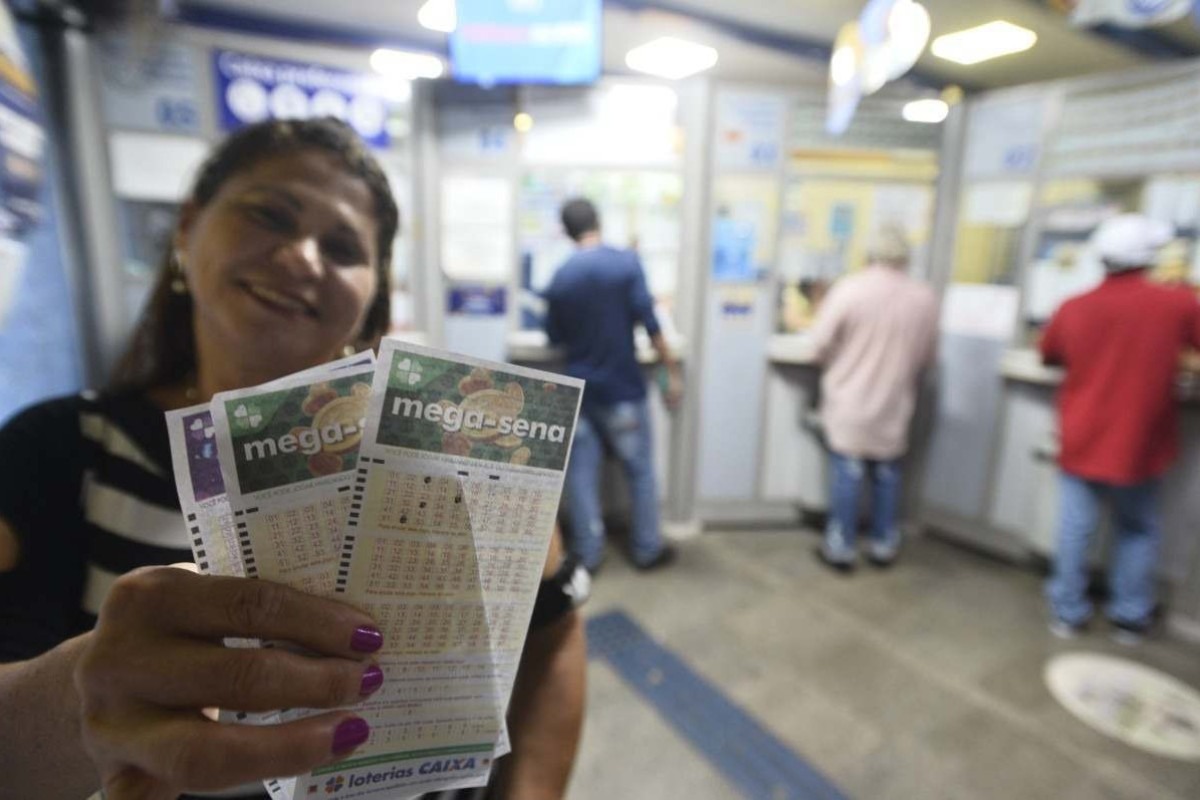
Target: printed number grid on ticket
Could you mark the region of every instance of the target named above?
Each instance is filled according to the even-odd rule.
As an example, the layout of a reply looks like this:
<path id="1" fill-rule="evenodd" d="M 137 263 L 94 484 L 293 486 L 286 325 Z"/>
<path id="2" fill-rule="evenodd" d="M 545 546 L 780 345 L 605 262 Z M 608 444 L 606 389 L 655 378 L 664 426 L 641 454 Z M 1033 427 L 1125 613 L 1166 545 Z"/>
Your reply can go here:
<path id="1" fill-rule="evenodd" d="M 358 370 L 333 375 L 320 375 L 293 385 L 266 391 L 250 390 L 219 395 L 215 412 L 223 468 L 247 577 L 271 579 L 313 594 L 327 596 L 333 592 L 334 569 L 349 506 L 349 495 L 370 393 L 370 372 Z"/>
<path id="2" fill-rule="evenodd" d="M 337 590 L 376 619 L 384 633 L 385 647 L 379 658 L 387 677 L 384 687 L 368 701 L 365 715 L 372 725 L 372 739 L 362 756 L 341 764 L 343 772 L 457 754 L 464 779 L 473 769 L 483 777 L 497 743 L 551 536 L 583 387 L 582 381 L 385 341 L 376 368 L 366 434 L 357 466 L 337 577 Z M 391 785 L 418 786 L 422 761 L 410 781 L 397 775 Z M 376 736 L 376 724 L 403 736 Z M 300 779 L 296 790 L 315 785 L 315 776 Z"/>

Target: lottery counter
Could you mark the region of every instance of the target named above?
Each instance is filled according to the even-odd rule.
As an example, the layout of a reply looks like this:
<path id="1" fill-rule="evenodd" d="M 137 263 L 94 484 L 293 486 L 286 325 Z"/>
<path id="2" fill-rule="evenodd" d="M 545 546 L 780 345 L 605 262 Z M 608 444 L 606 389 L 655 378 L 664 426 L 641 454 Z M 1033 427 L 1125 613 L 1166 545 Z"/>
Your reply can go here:
<path id="1" fill-rule="evenodd" d="M 823 515 L 829 510 L 830 464 L 819 407 L 821 370 L 809 334 L 802 333 L 772 335 L 767 346 L 768 373 L 764 415 L 765 422 L 760 471 L 760 491 L 763 501 L 794 504 L 803 514 Z M 927 416 L 929 398 L 923 390 L 918 399 L 910 436 L 910 449 L 905 461 L 906 478 L 903 484 L 902 519 L 910 520 L 917 516 L 919 477 L 928 433 Z M 864 513 L 869 506 L 864 492 Z"/>
<path id="2" fill-rule="evenodd" d="M 828 505 L 828 468 L 820 417 L 818 412 L 820 371 L 808 333 L 772 335 L 767 346 L 768 371 L 765 404 L 764 445 L 761 452 L 761 495 L 764 500 L 795 503 L 804 512 L 824 513 Z"/>
<path id="3" fill-rule="evenodd" d="M 657 375 L 659 362 L 658 356 L 642 330 L 636 331 L 637 357 L 643 369 L 649 391 L 650 410 L 654 436 L 655 462 L 660 498 L 666 500 L 671 484 L 673 443 L 683 435 L 679 414 L 670 413 L 664 402 Z M 551 345 L 543 330 L 512 332 L 507 339 L 507 359 L 510 363 L 556 372 L 565 367 L 561 350 Z M 607 509 L 619 511 L 629 508 L 624 481 L 616 478 L 616 464 L 611 464 L 604 483 L 603 497 Z M 688 370 L 689 351 L 687 338 L 677 335 L 667 335 L 668 345 L 676 359 L 683 365 L 685 380 L 696 379 Z"/>

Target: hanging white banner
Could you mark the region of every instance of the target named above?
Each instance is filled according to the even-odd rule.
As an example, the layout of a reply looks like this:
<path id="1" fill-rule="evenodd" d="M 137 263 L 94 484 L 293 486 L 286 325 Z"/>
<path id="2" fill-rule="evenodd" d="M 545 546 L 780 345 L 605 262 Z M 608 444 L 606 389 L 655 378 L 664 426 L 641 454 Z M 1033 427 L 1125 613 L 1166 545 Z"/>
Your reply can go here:
<path id="1" fill-rule="evenodd" d="M 1078 0 L 1071 15 L 1072 24 L 1078 26 L 1092 26 L 1104 23 L 1111 23 L 1124 28 L 1141 28 L 1168 24 L 1185 16 L 1193 5 L 1193 0 Z"/>

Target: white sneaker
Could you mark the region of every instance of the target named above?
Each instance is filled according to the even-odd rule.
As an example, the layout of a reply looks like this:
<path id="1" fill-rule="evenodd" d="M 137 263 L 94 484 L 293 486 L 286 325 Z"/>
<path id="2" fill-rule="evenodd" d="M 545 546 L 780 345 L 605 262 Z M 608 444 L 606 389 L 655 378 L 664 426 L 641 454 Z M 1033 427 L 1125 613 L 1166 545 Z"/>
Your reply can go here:
<path id="1" fill-rule="evenodd" d="M 1048 624 L 1048 628 L 1051 634 L 1060 639 L 1067 640 L 1077 639 L 1084 632 L 1084 626 L 1069 623 L 1059 618 L 1055 617 Z"/>
<path id="2" fill-rule="evenodd" d="M 822 539 L 821 550 L 822 558 L 830 564 L 841 565 L 853 564 L 857 556 L 855 549 L 848 543 L 839 526 L 833 524 L 826 531 Z"/>
<path id="3" fill-rule="evenodd" d="M 872 540 L 868 546 L 868 558 L 875 566 L 890 566 L 897 558 L 900 547 L 900 538 L 897 536 L 886 541 Z"/>
<path id="4" fill-rule="evenodd" d="M 1114 622 L 1111 622 L 1112 627 L 1110 631 L 1110 639 L 1115 643 L 1128 647 L 1135 647 L 1144 643 L 1146 636 L 1146 628 L 1141 626 L 1137 626 Z"/>
<path id="5" fill-rule="evenodd" d="M 827 566 L 842 573 L 849 573 L 854 569 L 857 556 L 853 550 L 839 551 L 829 547 L 828 542 L 823 542 L 814 551 L 819 560 Z"/>

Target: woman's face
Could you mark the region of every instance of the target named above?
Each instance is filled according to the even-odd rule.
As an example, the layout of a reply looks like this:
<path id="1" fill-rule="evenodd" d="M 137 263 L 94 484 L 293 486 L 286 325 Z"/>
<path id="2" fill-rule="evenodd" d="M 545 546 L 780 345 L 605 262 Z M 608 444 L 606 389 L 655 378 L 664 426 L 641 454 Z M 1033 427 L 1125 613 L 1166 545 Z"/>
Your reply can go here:
<path id="1" fill-rule="evenodd" d="M 262 160 L 227 181 L 205 207 L 185 206 L 176 240 L 195 307 L 195 328 L 199 357 L 241 360 L 239 366 L 258 372 L 266 370 L 283 374 L 329 360 L 356 338 L 377 289 L 376 223 L 371 193 L 364 181 L 348 173 L 335 157 L 317 150 L 301 150 Z"/>

